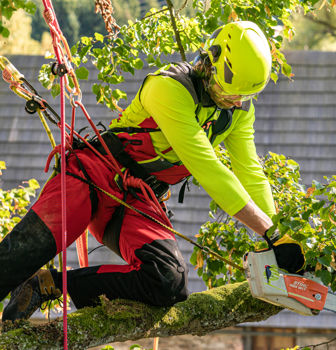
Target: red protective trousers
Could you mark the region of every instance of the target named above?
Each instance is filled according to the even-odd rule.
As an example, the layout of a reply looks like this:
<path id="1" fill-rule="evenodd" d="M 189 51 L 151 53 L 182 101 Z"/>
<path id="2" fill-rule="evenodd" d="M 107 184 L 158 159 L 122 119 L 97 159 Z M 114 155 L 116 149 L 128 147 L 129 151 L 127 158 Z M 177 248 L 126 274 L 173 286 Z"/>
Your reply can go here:
<path id="1" fill-rule="evenodd" d="M 119 245 L 121 255 L 127 265 L 104 265 L 68 271 L 68 291 L 77 308 L 94 305 L 99 300 L 98 296 L 103 294 L 110 298 L 124 298 L 142 301 L 150 304 L 164 306 L 183 300 L 187 297 L 187 268 L 179 250 L 174 236 L 169 230 L 131 210 L 126 207 L 120 232 Z M 97 208 L 92 215 L 89 184 L 71 176 L 67 176 L 67 245 L 72 244 L 84 231 L 88 227 L 90 233 L 102 244 L 106 226 L 116 209 L 121 204 L 97 190 L 98 202 Z M 80 177 L 85 178 L 78 164 L 79 159 L 93 183 L 120 199 L 124 199 L 124 193 L 119 189 L 114 180 L 116 174 L 108 168 L 104 162 L 87 149 L 75 151 L 77 156 L 70 154 L 67 161 L 67 171 Z M 58 174 L 46 184 L 37 202 L 33 205 L 32 209 L 50 230 L 56 243 L 57 253 L 61 252 L 61 192 L 60 177 Z M 140 193 L 138 199 L 128 194 L 126 199 L 128 203 L 165 224 L 166 220 L 152 202 L 145 201 Z M 61 284 L 61 273 L 54 276 L 57 285 Z"/>

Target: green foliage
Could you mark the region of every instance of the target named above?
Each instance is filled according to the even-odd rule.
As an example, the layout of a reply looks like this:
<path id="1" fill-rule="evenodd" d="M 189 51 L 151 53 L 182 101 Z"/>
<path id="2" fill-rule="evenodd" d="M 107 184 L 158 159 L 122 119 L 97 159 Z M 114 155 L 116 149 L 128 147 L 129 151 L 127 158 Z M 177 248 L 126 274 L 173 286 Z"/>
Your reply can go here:
<path id="1" fill-rule="evenodd" d="M 35 197 L 36 191 L 40 186 L 34 178 L 24 183 L 24 185 L 10 190 L 6 190 L 0 189 L 0 239 L 4 238 L 21 219 L 27 212 L 27 208 L 30 203 L 31 197 Z"/>
<path id="2" fill-rule="evenodd" d="M 0 188 L 0 241 L 6 236 L 21 219 L 26 213 L 32 197 L 35 197 L 36 193 L 36 190 L 40 187 L 38 183 L 35 179 L 32 179 L 24 183 L 24 185 L 10 190 L 4 190 Z M 0 161 L 0 175 L 2 175 L 1 170 L 6 169 L 5 162 Z M 3 303 L 0 303 L 0 312 L 3 307 Z"/>
<path id="3" fill-rule="evenodd" d="M 306 14 L 302 9 L 298 9 L 292 14 L 291 18 L 295 23 L 295 35 L 292 40 L 285 40 L 284 45 L 285 49 L 298 50 L 307 50 L 330 51 L 336 51 L 336 27 L 335 29 L 336 14 L 335 1 L 333 1 L 331 5 L 321 0 L 315 5 L 315 10 Z"/>
<path id="4" fill-rule="evenodd" d="M 2 18 L 4 18 L 8 20 L 12 17 L 13 13 L 19 9 L 22 9 L 29 14 L 34 14 L 36 7 L 34 3 L 32 1 L 28 0 L 4 0 L 0 1 L 0 36 L 7 38 L 10 34 L 9 30 L 8 29 L 4 24 L 4 22 Z"/>
<path id="5" fill-rule="evenodd" d="M 125 73 L 134 74 L 136 69 L 141 69 L 145 62 L 150 66 L 161 67 L 167 63 L 167 56 L 179 51 L 176 38 L 177 34 L 173 29 L 170 14 L 167 7 L 159 9 L 154 8 L 148 11 L 145 17 L 140 20 L 130 20 L 123 26 L 115 39 L 97 32 L 90 36 L 83 36 L 71 49 L 76 67 L 91 60 L 97 69 L 98 83 L 94 85 L 92 91 L 96 96 L 97 102 L 103 104 L 112 109 L 118 108 L 117 104 L 120 99 L 127 99 L 126 93 L 119 90 L 114 92 L 115 86 L 123 82 L 125 78 Z M 256 22 L 263 30 L 268 38 L 273 57 L 273 66 L 272 79 L 276 82 L 279 72 L 290 78 L 293 75 L 284 55 L 280 51 L 284 38 L 292 37 L 294 32 L 293 25 L 290 15 L 295 8 L 299 6 L 306 12 L 312 10 L 316 0 L 260 1 L 256 2 L 251 0 L 242 1 L 238 0 L 226 1 L 222 0 L 202 1 L 193 0 L 192 4 L 193 8 L 193 17 L 189 17 L 181 11 L 175 11 L 175 17 L 179 39 L 185 52 L 195 52 L 204 45 L 206 39 L 218 26 L 231 21 L 242 20 L 250 20 Z M 279 25 L 283 28 L 282 32 L 276 32 Z M 44 85 L 52 86 L 52 82 L 47 83 L 44 78 Z M 50 80 L 55 79 L 49 75 Z M 86 73 L 84 78 L 88 78 Z"/>
<path id="6" fill-rule="evenodd" d="M 336 229 L 336 176 L 325 178 L 325 183 L 313 181 L 312 186 L 306 189 L 300 182 L 299 166 L 294 160 L 288 159 L 284 156 L 270 152 L 262 161 L 264 171 L 271 185 L 277 212 L 273 219 L 274 224 L 279 230 L 281 235 L 288 234 L 304 246 L 306 261 L 306 266 L 314 269 L 316 274 L 324 284 L 336 291 L 336 247 L 335 243 Z M 225 215 L 213 201 L 210 205 L 210 216 L 217 219 L 214 221 L 209 221 L 202 226 L 197 237 L 198 243 L 209 247 L 226 258 L 228 257 L 234 262 L 241 265 L 242 258 L 244 253 L 265 247 L 266 244 L 234 219 Z M 207 256 L 200 249 L 195 248 L 191 258 L 191 263 L 196 266 L 198 273 L 209 288 L 219 286 L 229 282 L 242 281 L 245 277 L 240 271 L 228 266 L 224 263 Z M 217 154 L 225 165 L 230 167 L 230 161 L 228 155 L 224 149 L 218 147 Z"/>

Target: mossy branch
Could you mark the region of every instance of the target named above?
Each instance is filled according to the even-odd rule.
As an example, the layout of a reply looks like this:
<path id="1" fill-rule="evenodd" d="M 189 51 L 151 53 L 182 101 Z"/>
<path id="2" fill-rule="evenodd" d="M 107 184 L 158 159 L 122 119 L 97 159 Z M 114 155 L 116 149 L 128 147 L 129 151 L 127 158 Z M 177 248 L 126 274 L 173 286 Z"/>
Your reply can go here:
<path id="1" fill-rule="evenodd" d="M 94 308 L 85 308 L 73 313 L 68 316 L 68 334 L 69 350 L 81 349 L 120 341 L 133 340 L 150 337 L 165 337 L 184 334 L 203 335 L 213 331 L 236 325 L 243 322 L 261 321 L 279 312 L 281 308 L 263 302 L 251 296 L 247 282 L 223 286 L 204 292 L 192 294 L 188 299 L 169 308 L 152 307 L 140 303 L 127 300 L 116 300 L 112 301 L 102 298 L 102 304 Z M 36 326 L 27 321 L 21 322 L 13 325 L 8 320 L 3 327 L 8 331 L 3 330 L 0 336 L 0 350 L 33 349 L 63 349 L 63 337 L 62 318 L 44 325 Z"/>

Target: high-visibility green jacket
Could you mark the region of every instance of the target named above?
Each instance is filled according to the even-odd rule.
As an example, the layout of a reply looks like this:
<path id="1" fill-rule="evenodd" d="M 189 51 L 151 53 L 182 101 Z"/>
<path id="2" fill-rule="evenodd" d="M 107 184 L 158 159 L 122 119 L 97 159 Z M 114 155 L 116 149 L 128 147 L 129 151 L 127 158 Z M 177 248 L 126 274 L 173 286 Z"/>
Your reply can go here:
<path id="1" fill-rule="evenodd" d="M 203 88 L 202 80 L 194 74 L 191 66 L 186 63 L 175 65 L 170 65 L 152 75 L 148 75 L 136 96 L 119 119 L 111 122 L 110 128 L 123 127 L 153 127 L 159 129 L 159 132 L 149 132 L 151 143 L 158 158 L 169 161 L 174 164 L 183 164 L 221 208 L 230 215 L 234 215 L 246 205 L 250 198 L 268 215 L 272 216 L 275 212 L 274 204 L 270 187 L 259 162 L 254 141 L 254 129 L 255 111 L 252 101 L 245 102 L 242 108 L 237 108 L 227 111 L 218 109 Z M 232 164 L 233 172 L 221 163 L 215 154 L 214 147 L 223 142 L 228 151 Z"/>

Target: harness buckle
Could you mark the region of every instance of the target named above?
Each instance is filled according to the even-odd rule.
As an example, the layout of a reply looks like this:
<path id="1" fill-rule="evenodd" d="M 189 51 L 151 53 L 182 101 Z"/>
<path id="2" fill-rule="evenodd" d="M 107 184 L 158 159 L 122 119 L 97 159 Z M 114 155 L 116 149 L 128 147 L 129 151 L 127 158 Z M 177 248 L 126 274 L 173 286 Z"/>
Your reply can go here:
<path id="1" fill-rule="evenodd" d="M 152 175 L 147 178 L 147 179 L 143 180 L 150 186 L 154 193 L 156 197 L 159 201 L 164 197 L 165 197 L 167 193 L 169 190 L 169 186 L 167 183 L 160 181 L 153 175 Z"/>

